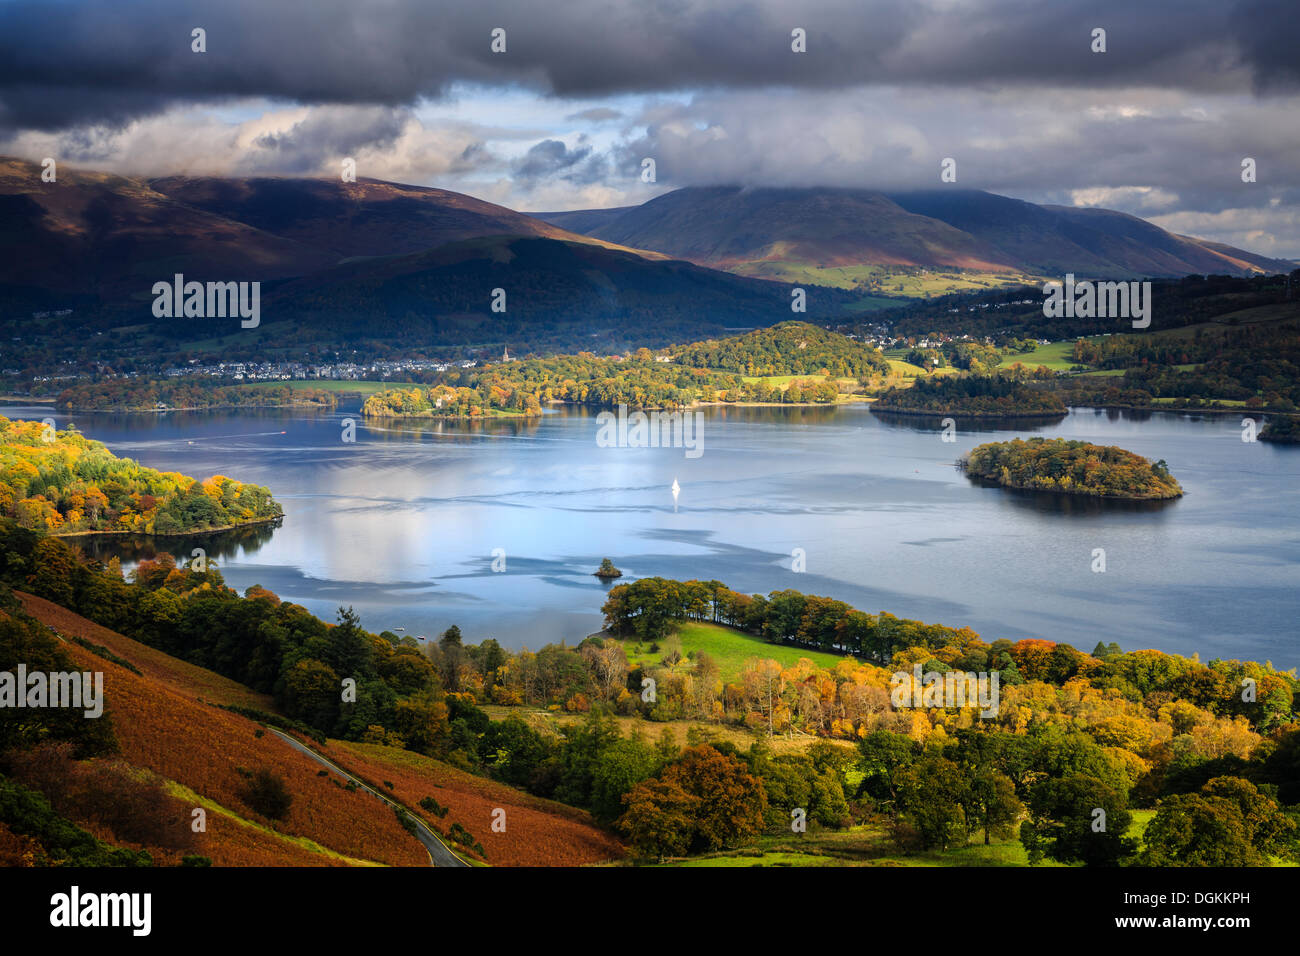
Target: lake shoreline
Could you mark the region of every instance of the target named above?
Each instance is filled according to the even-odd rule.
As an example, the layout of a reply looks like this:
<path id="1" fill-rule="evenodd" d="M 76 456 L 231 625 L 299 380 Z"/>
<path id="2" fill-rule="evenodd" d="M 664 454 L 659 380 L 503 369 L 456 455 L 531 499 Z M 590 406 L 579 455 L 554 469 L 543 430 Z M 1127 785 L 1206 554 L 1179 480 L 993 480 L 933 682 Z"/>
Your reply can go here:
<path id="1" fill-rule="evenodd" d="M 941 410 L 900 409 L 886 406 L 882 408 L 873 402 L 869 407 L 873 413 L 880 413 L 921 417 L 951 417 L 956 418 L 1006 420 L 1029 419 L 1042 420 L 1062 418 L 1068 414 L 1068 406 L 1067 411 L 997 412 L 977 412 Z"/>
<path id="2" fill-rule="evenodd" d="M 629 411 L 654 412 L 664 412 L 687 411 L 712 407 L 743 408 L 833 408 L 849 405 L 869 404 L 875 400 L 864 396 L 833 402 L 820 403 L 806 402 L 793 403 L 757 402 L 693 402 L 689 405 L 676 407 L 662 406 L 629 406 Z M 455 416 L 423 414 L 380 414 L 366 413 L 363 409 L 362 415 L 369 419 L 392 420 L 459 421 L 522 420 L 539 420 L 544 417 L 544 413 L 530 414 L 502 414 L 471 416 L 459 415 Z M 587 408 L 605 412 L 614 412 L 618 406 L 609 406 L 594 404 L 554 400 L 546 404 L 551 407 Z"/>
<path id="3" fill-rule="evenodd" d="M 150 537 L 173 538 L 196 537 L 220 533 L 282 521 L 285 515 L 263 518 L 205 529 L 193 529 L 174 532 L 145 531 L 87 530 L 49 534 L 50 537 L 65 538 L 88 537 L 96 536 L 105 537 Z"/>
<path id="4" fill-rule="evenodd" d="M 234 411 L 291 408 L 313 408 L 325 410 L 331 410 L 337 407 L 337 402 L 333 405 L 323 405 L 319 403 L 298 402 L 300 403 L 286 403 L 247 405 L 215 405 L 196 407 L 175 407 L 169 406 L 165 408 L 127 407 L 91 408 L 68 405 L 55 405 L 57 411 L 71 413 L 154 414 L 164 414 L 172 412 Z"/>

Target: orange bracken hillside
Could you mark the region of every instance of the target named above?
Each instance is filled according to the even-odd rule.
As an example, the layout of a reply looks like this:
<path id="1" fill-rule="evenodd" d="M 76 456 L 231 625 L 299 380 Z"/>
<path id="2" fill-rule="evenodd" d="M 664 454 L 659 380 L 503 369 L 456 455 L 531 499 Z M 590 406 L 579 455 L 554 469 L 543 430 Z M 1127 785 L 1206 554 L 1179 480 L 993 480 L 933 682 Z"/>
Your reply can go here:
<path id="1" fill-rule="evenodd" d="M 27 613 L 44 623 L 53 627 L 61 634 L 79 637 L 101 646 L 128 660 L 142 672 L 145 678 L 163 685 L 177 693 L 203 701 L 267 711 L 274 710 L 271 696 L 259 693 L 244 685 L 211 671 L 186 662 L 119 634 L 45 599 L 19 591 L 13 591 Z"/>
<path id="2" fill-rule="evenodd" d="M 231 691 L 221 677 L 175 660 L 167 668 L 159 653 L 39 599 L 23 596 L 28 614 L 66 634 L 84 636 L 136 665 L 146 676 L 139 676 L 71 642 L 65 648 L 81 667 L 104 672 L 105 709 L 112 717 L 124 760 L 183 786 L 263 829 L 251 829 L 208 806 L 208 831 L 197 850 L 218 865 L 295 865 L 340 863 L 336 855 L 391 865 L 429 866 L 428 852 L 403 828 L 391 809 L 363 791 L 348 791 L 318 774 L 320 767 L 270 732 L 259 736 L 256 722 L 199 701 L 200 695 L 218 699 Z M 245 772 L 264 768 L 282 777 L 294 798 L 286 818 L 274 824 L 258 816 L 244 801 Z M 337 855 L 305 853 L 300 839 L 312 841 Z M 289 845 L 271 830 L 300 840 Z M 176 687 L 192 679 L 190 687 Z"/>
<path id="3" fill-rule="evenodd" d="M 418 813 L 434 829 L 446 835 L 457 822 L 483 846 L 488 864 L 500 866 L 573 866 L 619 859 L 627 852 L 614 837 L 597 827 L 587 812 L 514 789 L 502 783 L 463 772 L 437 760 L 405 750 L 381 745 L 330 740 L 328 753 L 335 762 L 383 790 Z M 419 800 L 430 796 L 450 811 L 441 819 L 419 807 Z M 505 832 L 492 832 L 493 811 L 499 808 L 505 810 Z M 382 786 L 385 782 L 394 784 L 392 790 Z"/>
<path id="4" fill-rule="evenodd" d="M 106 709 L 112 712 L 125 759 L 170 779 L 244 818 L 267 827 L 238 796 L 244 779 L 237 770 L 267 767 L 282 775 L 295 798 L 288 817 L 277 826 L 283 833 L 306 838 L 340 855 L 396 865 L 429 866 L 427 851 L 401 827 L 391 809 L 362 792 L 350 793 L 319 775 L 320 766 L 291 748 L 271 732 L 256 738 L 257 723 L 211 705 L 224 704 L 275 712 L 271 697 L 105 628 L 45 599 L 14 591 L 27 613 L 67 637 L 81 637 L 127 660 L 143 673 L 142 678 L 73 643 L 66 647 L 81 665 L 105 672 Z M 458 822 L 483 846 L 489 865 L 520 866 L 579 865 L 621 858 L 626 851 L 616 838 L 597 826 L 587 813 L 454 768 L 440 761 L 396 748 L 331 740 L 327 748 L 305 742 L 419 815 L 435 830 L 445 834 Z M 216 865 L 337 865 L 352 862 L 305 849 L 266 830 L 247 826 L 209 808 L 208 831 L 197 852 L 210 857 Z M 441 819 L 419 807 L 419 800 L 431 796 L 450 811 Z M 506 833 L 491 831 L 492 810 L 506 810 Z M 456 846 L 463 857 L 477 856 Z M 150 848 L 156 859 L 168 856 Z"/>

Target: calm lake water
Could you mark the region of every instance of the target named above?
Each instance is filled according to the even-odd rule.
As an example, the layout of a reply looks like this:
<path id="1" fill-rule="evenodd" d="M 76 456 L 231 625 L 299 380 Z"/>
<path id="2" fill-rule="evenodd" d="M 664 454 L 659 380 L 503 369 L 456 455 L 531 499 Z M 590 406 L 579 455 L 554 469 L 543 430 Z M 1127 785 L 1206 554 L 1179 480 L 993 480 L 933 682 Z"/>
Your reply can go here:
<path id="1" fill-rule="evenodd" d="M 290 410 L 126 416 L 97 414 L 52 417 L 149 466 L 205 477 L 216 472 L 268 486 L 286 509 L 283 525 L 213 541 L 95 539 L 82 546 L 129 559 L 163 546 L 181 556 L 202 542 L 234 588 L 260 584 L 332 621 L 338 605 L 353 605 L 367 628 L 433 636 L 455 622 L 471 642 L 492 636 L 513 647 L 576 640 L 600 628 L 605 585 L 590 574 L 607 555 L 630 577 L 716 578 L 745 593 L 784 588 L 834 596 L 862 609 L 976 629 L 985 639 L 1037 637 L 1066 641 L 1088 652 L 1099 640 L 1175 652 L 1300 664 L 1297 613 L 1300 608 L 1300 449 L 1241 441 L 1240 418 L 1077 409 L 1055 425 L 958 427 L 955 443 L 944 443 L 932 421 L 882 419 L 859 406 L 836 409 L 711 409 L 705 413 L 702 456 L 688 459 L 683 449 L 598 448 L 596 413 L 565 408 L 531 424 L 368 426 L 353 403 L 330 415 Z M 1153 505 L 1110 504 L 976 486 L 953 467 L 954 460 L 975 445 L 1034 433 L 1115 444 L 1168 464 L 1187 494 L 1178 501 Z M 16 418 L 48 416 L 49 408 L 7 407 L 0 414 Z M 356 418 L 356 443 L 342 441 L 344 418 Z M 1106 573 L 1091 571 L 1096 548 L 1105 549 Z M 805 572 L 791 570 L 795 548 L 807 555 Z M 494 551 L 504 556 L 504 571 L 493 571 Z"/>

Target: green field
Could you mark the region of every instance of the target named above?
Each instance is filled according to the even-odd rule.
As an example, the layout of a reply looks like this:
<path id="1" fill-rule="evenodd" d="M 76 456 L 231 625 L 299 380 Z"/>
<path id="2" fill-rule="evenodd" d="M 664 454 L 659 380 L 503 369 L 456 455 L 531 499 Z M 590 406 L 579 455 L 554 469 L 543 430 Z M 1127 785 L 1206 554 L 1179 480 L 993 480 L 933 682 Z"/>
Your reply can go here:
<path id="1" fill-rule="evenodd" d="M 1228 399 L 1211 399 L 1209 400 L 1225 407 L 1246 407 L 1248 403 L 1244 400 Z M 1174 404 L 1178 399 L 1171 397 L 1155 397 L 1151 399 L 1152 404 L 1159 405 Z"/>
<path id="2" fill-rule="evenodd" d="M 793 382 L 797 381 L 801 383 L 814 383 L 823 381 L 828 377 L 823 375 L 772 375 L 768 376 L 741 376 L 746 383 L 756 383 L 761 382 L 773 387 L 779 387 L 783 390 Z M 851 379 L 838 379 L 835 381 L 853 383 L 857 380 Z"/>
<path id="3" fill-rule="evenodd" d="M 867 295 L 848 306 L 849 310 L 855 312 L 867 312 L 898 307 L 901 303 L 899 299 L 873 295 Z"/>
<path id="4" fill-rule="evenodd" d="M 804 283 L 864 291 L 864 296 L 854 306 L 855 310 L 862 311 L 899 305 L 898 297 L 938 296 L 953 292 L 988 290 L 1041 283 L 1041 279 L 1016 273 L 971 271 L 953 268 L 937 269 L 914 268 L 904 271 L 893 271 L 890 267 L 877 265 L 819 266 L 802 260 L 774 258 L 740 264 L 729 270 L 737 274 L 789 283 Z"/>
<path id="5" fill-rule="evenodd" d="M 887 358 L 892 374 L 907 377 L 914 377 L 928 374 L 924 368 L 918 365 L 896 358 Z"/>
<path id="6" fill-rule="evenodd" d="M 788 667 L 805 657 L 822 667 L 832 667 L 844 658 L 840 655 L 770 643 L 759 638 L 731 628 L 707 623 L 690 623 L 681 625 L 676 632 L 660 642 L 658 651 L 653 651 L 651 643 L 624 639 L 623 645 L 630 664 L 659 664 L 665 656 L 676 650 L 687 663 L 677 666 L 688 666 L 691 652 L 704 652 L 716 661 L 725 681 L 735 680 L 746 666 L 756 659 L 773 659 Z"/>
<path id="7" fill-rule="evenodd" d="M 1071 357 L 1075 339 L 1068 339 L 1041 346 L 1029 353 L 1008 355 L 999 364 L 999 368 L 1008 368 L 1015 364 L 1020 363 L 1031 369 L 1041 365 L 1056 371 L 1067 371 L 1077 364 Z"/>
<path id="8" fill-rule="evenodd" d="M 1078 373 L 1082 377 L 1122 377 L 1126 369 L 1120 368 L 1118 369 L 1094 369 L 1088 372 Z M 1202 364 L 1196 363 L 1172 365 L 1172 369 L 1183 372 L 1195 370 L 1200 368 Z"/>
<path id="9" fill-rule="evenodd" d="M 764 383 L 772 387 L 779 387 L 784 391 L 792 382 L 809 383 L 816 383 L 827 380 L 827 375 L 813 374 L 815 375 L 781 375 L 759 376 L 741 376 L 746 383 Z M 838 384 L 852 386 L 857 385 L 857 379 L 849 377 L 832 379 Z"/>

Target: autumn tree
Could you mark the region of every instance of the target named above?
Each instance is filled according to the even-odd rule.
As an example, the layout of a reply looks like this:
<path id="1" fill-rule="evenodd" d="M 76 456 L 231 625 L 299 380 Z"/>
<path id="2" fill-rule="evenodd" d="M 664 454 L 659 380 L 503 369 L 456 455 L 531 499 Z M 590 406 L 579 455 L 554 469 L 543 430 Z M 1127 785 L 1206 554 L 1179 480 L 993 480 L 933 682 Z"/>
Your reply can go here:
<path id="1" fill-rule="evenodd" d="M 636 785 L 624 798 L 624 811 L 618 822 L 618 828 L 628 839 L 634 850 L 643 856 L 660 859 L 685 854 L 691 846 L 695 830 L 695 817 L 700 801 L 675 782 L 668 780 L 649 780 Z"/>
<path id="2" fill-rule="evenodd" d="M 690 747 L 664 769 L 658 779 L 645 781 L 633 788 L 624 800 L 627 808 L 618 825 L 647 855 L 664 855 L 671 852 L 702 852 L 733 847 L 749 841 L 762 829 L 767 800 L 762 781 L 754 777 L 741 759 L 723 753 L 709 744 Z"/>

